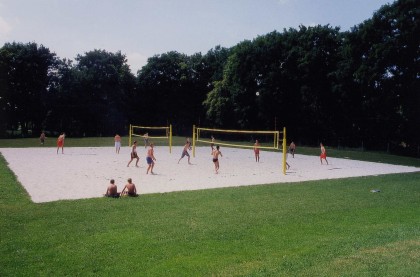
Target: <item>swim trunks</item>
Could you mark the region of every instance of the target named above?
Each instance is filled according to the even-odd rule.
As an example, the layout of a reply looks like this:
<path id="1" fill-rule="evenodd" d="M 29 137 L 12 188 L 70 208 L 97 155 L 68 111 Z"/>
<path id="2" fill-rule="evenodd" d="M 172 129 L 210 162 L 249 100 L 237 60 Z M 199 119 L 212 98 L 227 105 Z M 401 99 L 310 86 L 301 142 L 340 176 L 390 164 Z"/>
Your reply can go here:
<path id="1" fill-rule="evenodd" d="M 189 151 L 184 150 L 181 157 L 182 158 L 185 156 L 190 157 L 189 153 L 187 152 Z"/>
<path id="2" fill-rule="evenodd" d="M 217 158 L 213 158 L 213 162 L 217 162 L 219 160 Z"/>
<path id="3" fill-rule="evenodd" d="M 136 152 L 131 152 L 131 157 L 132 159 L 137 158 L 138 158 L 138 156 Z"/>
<path id="4" fill-rule="evenodd" d="M 146 157 L 146 160 L 148 164 L 152 164 L 153 162 L 152 158 L 150 157 Z"/>

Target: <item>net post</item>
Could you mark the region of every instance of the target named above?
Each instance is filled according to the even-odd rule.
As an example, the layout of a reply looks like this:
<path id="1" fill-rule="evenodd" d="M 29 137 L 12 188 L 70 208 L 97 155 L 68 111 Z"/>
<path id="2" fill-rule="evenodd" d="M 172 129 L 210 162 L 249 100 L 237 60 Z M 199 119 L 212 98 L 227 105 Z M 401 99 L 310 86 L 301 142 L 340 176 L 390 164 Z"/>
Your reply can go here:
<path id="1" fill-rule="evenodd" d="M 287 154 L 286 151 L 287 147 L 286 142 L 286 127 L 284 127 L 283 130 L 283 162 L 282 167 L 283 171 L 282 169 L 284 175 L 286 175 L 286 158 Z"/>
<path id="2" fill-rule="evenodd" d="M 193 127 L 193 132 L 192 136 L 193 142 L 193 156 L 195 159 L 195 142 L 196 138 L 195 134 L 196 128 L 194 124 Z"/>
<path id="3" fill-rule="evenodd" d="M 172 143 L 172 124 L 170 124 L 169 129 L 169 153 L 171 153 Z"/>
<path id="4" fill-rule="evenodd" d="M 129 145 L 128 145 L 130 148 L 131 144 L 132 130 L 132 124 L 130 124 L 129 129 L 129 140 L 128 141 Z"/>

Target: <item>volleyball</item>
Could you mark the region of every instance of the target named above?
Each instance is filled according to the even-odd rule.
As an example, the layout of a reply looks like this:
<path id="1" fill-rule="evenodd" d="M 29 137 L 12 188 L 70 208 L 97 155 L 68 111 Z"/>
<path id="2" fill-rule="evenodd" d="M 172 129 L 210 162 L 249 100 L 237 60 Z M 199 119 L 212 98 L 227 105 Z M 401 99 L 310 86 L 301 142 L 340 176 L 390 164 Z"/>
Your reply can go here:
<path id="1" fill-rule="evenodd" d="M 260 94 L 257 90 L 256 95 L 257 96 L 261 95 Z"/>

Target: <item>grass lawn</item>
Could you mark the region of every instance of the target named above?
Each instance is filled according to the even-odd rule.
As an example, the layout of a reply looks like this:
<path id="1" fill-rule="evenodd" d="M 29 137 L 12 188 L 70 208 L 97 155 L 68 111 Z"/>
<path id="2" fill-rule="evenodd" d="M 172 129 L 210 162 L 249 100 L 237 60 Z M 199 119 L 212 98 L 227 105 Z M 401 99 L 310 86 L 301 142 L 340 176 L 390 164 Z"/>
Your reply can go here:
<path id="1" fill-rule="evenodd" d="M 104 198 L 36 204 L 31 202 L 29 197 L 7 166 L 4 157 L 0 156 L 0 276 L 72 276 L 81 275 L 112 276 L 365 276 L 420 276 L 420 173 L 416 173 L 294 183 L 145 195 L 138 198 L 108 199 Z M 68 139 L 67 146 L 112 145 L 107 138 L 74 140 Z M 371 156 L 386 161 L 390 155 L 376 153 L 356 152 L 352 158 Z M 418 166 L 418 159 L 395 157 L 396 163 Z M 28 147 L 29 140 L 11 142 Z M 12 144 L 0 140 L 0 147 Z M 371 193 L 370 189 L 381 189 L 380 193 Z M 336 150 L 335 155 L 349 155 Z"/>

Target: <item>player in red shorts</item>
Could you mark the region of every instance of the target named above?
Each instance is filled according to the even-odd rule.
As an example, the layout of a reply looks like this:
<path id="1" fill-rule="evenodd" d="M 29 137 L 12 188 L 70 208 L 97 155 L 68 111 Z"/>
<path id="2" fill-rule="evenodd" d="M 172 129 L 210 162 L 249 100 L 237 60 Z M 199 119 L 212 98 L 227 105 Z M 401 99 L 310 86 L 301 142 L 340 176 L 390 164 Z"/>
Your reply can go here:
<path id="1" fill-rule="evenodd" d="M 321 163 L 322 164 L 323 164 L 322 161 L 324 158 L 328 166 L 328 162 L 326 158 L 327 156 L 325 148 L 322 143 L 320 143 L 321 151 L 320 159 Z"/>
<path id="2" fill-rule="evenodd" d="M 57 154 L 58 154 L 60 147 L 62 150 L 62 154 L 64 154 L 64 145 L 65 133 L 63 133 L 65 132 L 61 133 L 57 140 Z"/>
<path id="3" fill-rule="evenodd" d="M 259 162 L 259 154 L 260 150 L 259 147 L 260 145 L 258 140 L 256 140 L 254 146 L 254 150 L 255 158 L 256 162 Z"/>

